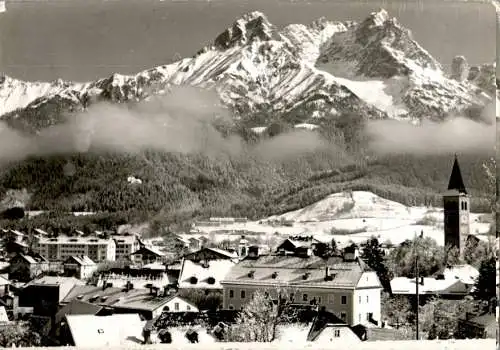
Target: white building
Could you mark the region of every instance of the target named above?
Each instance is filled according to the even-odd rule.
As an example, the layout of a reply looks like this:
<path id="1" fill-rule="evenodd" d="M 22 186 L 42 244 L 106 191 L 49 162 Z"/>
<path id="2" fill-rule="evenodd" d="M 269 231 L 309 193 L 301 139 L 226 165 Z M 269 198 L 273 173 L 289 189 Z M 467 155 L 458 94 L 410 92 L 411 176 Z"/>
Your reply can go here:
<path id="1" fill-rule="evenodd" d="M 116 245 L 116 249 L 115 258 L 117 261 L 122 260 L 129 260 L 131 255 L 140 248 L 140 243 L 136 235 L 112 235 Z"/>
<path id="2" fill-rule="evenodd" d="M 165 312 L 199 312 L 198 308 L 193 304 L 186 300 L 178 296 L 172 296 L 166 303 L 163 307 L 162 311 Z"/>
<path id="3" fill-rule="evenodd" d="M 104 261 L 115 261 L 116 253 L 116 242 L 112 239 L 105 239 L 93 237 L 74 237 L 60 236 L 56 238 L 38 237 L 37 241 L 34 248 L 41 255 L 50 261 L 63 261 L 72 256 L 81 256 L 86 255 L 93 261 L 98 263 Z"/>
<path id="4" fill-rule="evenodd" d="M 234 261 L 226 259 L 221 259 L 197 262 L 186 259 L 184 259 L 182 265 L 178 281 L 178 285 L 179 289 L 192 289 L 215 290 L 217 289 L 222 290 L 222 286 L 220 282 L 235 264 Z"/>
<path id="5" fill-rule="evenodd" d="M 74 276 L 79 279 L 87 279 L 91 277 L 93 273 L 97 270 L 97 265 L 87 256 L 70 256 L 63 264 L 65 273 Z"/>
<path id="6" fill-rule="evenodd" d="M 276 292 L 280 289 L 286 290 L 289 297 L 294 304 L 311 305 L 317 305 L 334 314 L 348 325 L 367 324 L 379 323 L 381 315 L 381 303 L 380 299 L 382 287 L 376 273 L 368 268 L 360 258 L 356 257 L 356 253 L 346 251 L 343 257 L 334 257 L 327 260 L 314 256 L 282 255 L 278 254 L 266 255 L 254 255 L 251 251 L 248 257 L 232 267 L 224 279 L 220 282 L 223 287 L 223 309 L 241 309 L 257 290 L 264 291 L 273 299 L 277 298 Z"/>

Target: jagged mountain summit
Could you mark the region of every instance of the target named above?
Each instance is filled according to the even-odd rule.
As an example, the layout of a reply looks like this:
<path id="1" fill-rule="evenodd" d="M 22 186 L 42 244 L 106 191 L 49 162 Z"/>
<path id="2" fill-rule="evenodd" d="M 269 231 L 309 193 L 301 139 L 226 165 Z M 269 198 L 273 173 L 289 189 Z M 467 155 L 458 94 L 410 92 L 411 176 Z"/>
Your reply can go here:
<path id="1" fill-rule="evenodd" d="M 66 113 L 81 110 L 99 101 L 123 102 L 143 100 L 152 95 L 168 93 L 170 86 L 185 85 L 216 90 L 221 100 L 244 125 L 251 128 L 267 126 L 276 121 L 319 125 L 341 114 L 357 113 L 369 118 L 391 118 L 409 120 L 433 119 L 440 120 L 471 108 L 481 108 L 495 97 L 484 86 L 484 71 L 479 85 L 474 79 L 457 80 L 447 76 L 437 61 L 413 39 L 410 31 L 402 26 L 384 10 L 370 14 L 363 22 L 336 22 L 320 19 L 309 25 L 292 24 L 282 29 L 275 28 L 260 11 L 248 13 L 235 22 L 195 55 L 170 64 L 157 67 L 130 76 L 118 74 L 92 82 L 82 83 L 63 82 L 43 83 L 24 82 L 6 76 L 0 82 L 0 118 L 19 128 L 34 130 L 60 122 Z"/>

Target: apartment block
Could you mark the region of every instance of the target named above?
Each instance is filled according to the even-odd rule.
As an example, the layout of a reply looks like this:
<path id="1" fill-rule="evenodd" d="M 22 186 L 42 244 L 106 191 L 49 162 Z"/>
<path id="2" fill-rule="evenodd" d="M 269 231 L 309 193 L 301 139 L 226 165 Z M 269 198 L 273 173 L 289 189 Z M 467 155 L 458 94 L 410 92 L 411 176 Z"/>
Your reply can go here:
<path id="1" fill-rule="evenodd" d="M 35 247 L 36 252 L 50 261 L 64 261 L 72 256 L 87 256 L 96 263 L 104 261 L 115 261 L 116 257 L 116 244 L 113 238 L 106 239 L 91 237 L 74 237 L 60 236 L 56 238 L 38 237 Z"/>
<path id="2" fill-rule="evenodd" d="M 135 235 L 113 235 L 112 238 L 114 239 L 116 246 L 116 261 L 125 260 L 130 260 L 130 256 L 135 252 L 140 249 L 140 243 L 138 237 Z"/>

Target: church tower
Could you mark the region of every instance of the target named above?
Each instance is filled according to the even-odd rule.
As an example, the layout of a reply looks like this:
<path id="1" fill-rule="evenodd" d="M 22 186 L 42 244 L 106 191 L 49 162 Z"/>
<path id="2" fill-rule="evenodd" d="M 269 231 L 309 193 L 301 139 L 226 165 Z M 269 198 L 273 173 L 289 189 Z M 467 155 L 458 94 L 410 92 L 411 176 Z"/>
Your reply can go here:
<path id="1" fill-rule="evenodd" d="M 463 251 L 465 247 L 465 243 L 470 231 L 469 215 L 470 205 L 469 196 L 466 190 L 458 161 L 456 154 L 448 186 L 448 190 L 443 197 L 445 246 L 456 247 L 459 249 L 461 257 L 463 255 Z"/>

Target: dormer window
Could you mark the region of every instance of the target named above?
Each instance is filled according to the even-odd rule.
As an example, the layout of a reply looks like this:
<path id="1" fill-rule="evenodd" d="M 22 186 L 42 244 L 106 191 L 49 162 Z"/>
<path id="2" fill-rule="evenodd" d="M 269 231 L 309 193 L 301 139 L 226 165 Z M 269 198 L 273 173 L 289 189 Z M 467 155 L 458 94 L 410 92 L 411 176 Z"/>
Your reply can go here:
<path id="1" fill-rule="evenodd" d="M 101 334 L 105 333 L 104 332 L 104 330 L 102 329 L 98 329 L 98 333 Z"/>
<path id="2" fill-rule="evenodd" d="M 276 279 L 278 276 L 278 272 L 273 272 L 272 276 L 271 274 L 272 279 Z"/>
<path id="3" fill-rule="evenodd" d="M 302 278 L 304 279 L 302 280 L 307 280 L 309 278 L 310 274 L 311 273 L 308 272 L 304 273 L 304 274 Z"/>
<path id="4" fill-rule="evenodd" d="M 211 277 L 210 276 L 207 280 L 207 283 L 211 285 L 215 284 L 215 278 Z"/>
<path id="5" fill-rule="evenodd" d="M 194 276 L 190 278 L 190 283 L 194 285 L 197 284 L 198 280 L 195 276 Z"/>
<path id="6" fill-rule="evenodd" d="M 255 270 L 252 270 L 248 272 L 248 277 L 250 278 L 254 278 Z"/>

